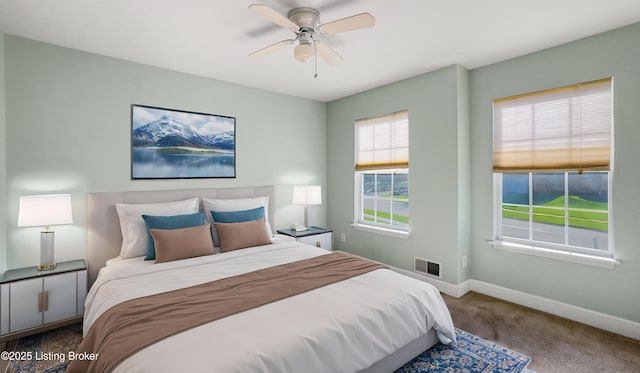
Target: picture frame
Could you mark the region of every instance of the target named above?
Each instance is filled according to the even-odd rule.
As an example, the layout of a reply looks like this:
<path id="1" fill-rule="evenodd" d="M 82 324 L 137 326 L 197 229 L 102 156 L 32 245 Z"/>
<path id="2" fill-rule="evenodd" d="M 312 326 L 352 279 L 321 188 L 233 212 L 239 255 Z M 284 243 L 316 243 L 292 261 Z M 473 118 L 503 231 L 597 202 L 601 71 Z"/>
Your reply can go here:
<path id="1" fill-rule="evenodd" d="M 131 104 L 131 180 L 166 179 L 231 178 L 236 178 L 235 135 L 236 117 L 143 105 Z"/>

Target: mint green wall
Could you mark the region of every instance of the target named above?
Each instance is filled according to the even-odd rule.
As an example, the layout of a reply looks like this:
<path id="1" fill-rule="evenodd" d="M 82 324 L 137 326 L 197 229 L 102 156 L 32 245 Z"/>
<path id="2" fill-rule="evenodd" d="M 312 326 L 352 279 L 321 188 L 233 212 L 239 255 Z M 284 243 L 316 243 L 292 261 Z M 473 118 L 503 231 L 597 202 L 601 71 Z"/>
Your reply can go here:
<path id="1" fill-rule="evenodd" d="M 5 168 L 6 150 L 6 132 L 5 109 L 5 98 L 4 49 L 4 34 L 0 32 L 0 212 L 2 212 L 0 215 L 0 274 L 6 270 L 6 243 L 4 238 L 6 235 L 6 201 L 5 197 L 6 193 Z"/>
<path id="2" fill-rule="evenodd" d="M 640 176 L 637 164 L 640 157 L 640 48 L 640 23 L 631 26 L 518 58 L 470 71 L 458 66 L 453 66 L 332 102 L 328 106 L 328 220 L 335 233 L 335 247 L 410 270 L 414 256 L 441 261 L 444 281 L 456 284 L 470 278 L 635 321 L 640 322 L 640 250 L 636 233 L 640 216 Z M 489 244 L 493 230 L 492 139 L 492 99 L 603 78 L 615 77 L 615 171 L 611 218 L 615 232 L 615 252 L 622 265 L 611 270 L 495 250 Z M 350 225 L 353 218 L 353 124 L 356 119 L 384 114 L 408 108 L 410 115 L 411 163 L 410 190 L 411 201 L 410 218 L 413 232 L 408 240 L 354 230 Z M 468 254 L 469 267 L 462 269 L 462 258 Z M 338 240 L 343 231 L 347 238 L 345 244 Z"/>
<path id="3" fill-rule="evenodd" d="M 468 210 L 460 207 L 461 197 L 467 194 L 469 176 L 462 174 L 468 167 L 468 151 L 459 147 L 468 144 L 468 129 L 466 100 L 459 100 L 459 84 L 465 84 L 467 73 L 462 67 L 453 66 L 405 80 L 329 103 L 328 108 L 328 196 L 328 215 L 330 226 L 334 231 L 334 245 L 339 249 L 372 258 L 405 269 L 412 270 L 414 255 L 442 263 L 441 272 L 443 280 L 453 283 L 460 282 L 461 268 L 460 253 L 466 251 L 465 238 L 468 234 L 459 230 L 467 228 Z M 408 240 L 355 230 L 350 225 L 354 215 L 354 120 L 396 112 L 405 109 L 409 110 L 410 132 L 410 175 L 409 179 L 411 236 Z M 346 233 L 346 242 L 340 242 L 340 233 Z"/>
<path id="4" fill-rule="evenodd" d="M 544 51 L 470 71 L 453 66 L 325 104 L 39 43 L 7 35 L 0 39 L 0 209 L 0 270 L 38 263 L 38 229 L 15 227 L 19 195 L 61 191 L 72 192 L 76 224 L 57 228 L 57 261 L 84 256 L 86 237 L 86 192 L 101 191 L 241 186 L 276 184 L 278 197 L 278 228 L 300 219 L 303 210 L 289 205 L 291 184 L 320 184 L 326 187 L 324 206 L 310 209 L 311 219 L 333 228 L 335 247 L 411 270 L 414 255 L 442 262 L 443 280 L 455 284 L 471 278 L 640 322 L 640 251 L 636 234 L 640 217 L 640 177 L 637 171 L 640 152 L 640 24 L 635 25 Z M 498 251 L 487 244 L 492 234 L 492 150 L 491 99 L 606 77 L 615 77 L 615 174 L 612 204 L 616 254 L 623 264 L 611 270 Z M 233 180 L 157 181 L 130 181 L 129 176 L 129 104 L 136 103 L 236 116 L 238 125 L 238 178 Z M 411 145 L 411 238 L 401 239 L 353 230 L 353 123 L 357 119 L 403 110 L 409 109 Z M 469 255 L 469 268 L 461 268 L 463 255 Z M 346 234 L 346 243 L 338 241 L 342 231 Z"/>
<path id="5" fill-rule="evenodd" d="M 8 268 L 35 265 L 39 260 L 39 228 L 16 228 L 19 196 L 27 194 L 71 192 L 75 225 L 56 227 L 56 261 L 86 256 L 86 192 L 161 189 L 276 185 L 277 201 L 276 228 L 287 227 L 293 219 L 302 220 L 302 207 L 291 205 L 291 184 L 313 184 L 326 186 L 326 103 L 293 97 L 96 55 L 6 35 L 4 49 L 6 104 L 6 163 L 6 200 L 7 210 L 0 223 L 5 219 Z M 237 118 L 237 179 L 147 181 L 130 181 L 130 107 L 132 103 L 233 116 Z M 310 218 L 318 224 L 326 224 L 326 205 L 312 209 Z"/>
<path id="6" fill-rule="evenodd" d="M 640 23 L 631 26 L 585 39 L 565 45 L 471 71 L 470 78 L 471 107 L 472 223 L 471 248 L 472 278 L 513 289 L 635 321 L 640 323 L 640 244 L 638 238 L 640 223 L 640 176 L 638 163 L 640 159 L 640 55 Z M 614 160 L 615 170 L 611 218 L 615 232 L 615 255 L 623 263 L 612 271 L 536 257 L 498 251 L 485 242 L 492 237 L 492 99 L 614 76 L 615 155 Z"/>

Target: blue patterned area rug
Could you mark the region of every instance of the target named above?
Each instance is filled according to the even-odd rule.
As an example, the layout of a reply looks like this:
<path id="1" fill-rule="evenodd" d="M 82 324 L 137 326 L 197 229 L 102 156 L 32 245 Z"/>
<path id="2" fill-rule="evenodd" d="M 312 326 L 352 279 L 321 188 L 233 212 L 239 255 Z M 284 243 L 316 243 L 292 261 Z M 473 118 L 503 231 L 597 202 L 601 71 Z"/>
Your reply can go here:
<path id="1" fill-rule="evenodd" d="M 454 373 L 535 373 L 525 368 L 532 359 L 529 357 L 473 335 L 456 328 L 457 346 L 449 346 L 439 343 L 423 353 L 399 369 L 394 373 L 435 373 L 439 372 Z"/>
<path id="2" fill-rule="evenodd" d="M 10 360 L 5 373 L 63 373 L 66 369 L 68 364 L 67 357 L 69 352 L 75 352 L 81 341 L 82 337 L 82 328 L 80 323 L 68 326 L 31 336 L 20 338 L 17 342 L 13 350 L 15 359 Z"/>

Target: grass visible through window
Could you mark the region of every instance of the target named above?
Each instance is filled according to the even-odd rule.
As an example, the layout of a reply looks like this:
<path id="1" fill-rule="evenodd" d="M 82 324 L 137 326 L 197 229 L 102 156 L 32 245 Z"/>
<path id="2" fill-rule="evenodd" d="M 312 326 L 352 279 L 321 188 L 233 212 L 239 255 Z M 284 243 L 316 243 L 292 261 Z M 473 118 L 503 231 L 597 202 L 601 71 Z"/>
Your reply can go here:
<path id="1" fill-rule="evenodd" d="M 602 210 L 607 211 L 609 205 L 605 202 L 601 202 L 589 201 L 576 196 L 569 196 L 568 220 L 569 226 L 583 228 L 591 229 L 608 232 L 608 213 L 594 210 Z M 565 225 L 565 197 L 561 196 L 553 200 L 538 206 L 533 206 L 533 222 L 561 225 Z M 529 220 L 529 207 L 520 205 L 509 205 L 503 204 L 502 209 L 503 217 L 520 220 Z"/>
<path id="2" fill-rule="evenodd" d="M 377 215 L 373 209 L 363 209 L 364 216 L 364 220 L 369 221 L 376 221 L 372 216 L 376 216 L 382 219 L 391 220 L 391 215 L 389 212 L 377 211 Z M 393 221 L 408 224 L 409 220 L 409 217 L 400 215 L 393 214 Z"/>

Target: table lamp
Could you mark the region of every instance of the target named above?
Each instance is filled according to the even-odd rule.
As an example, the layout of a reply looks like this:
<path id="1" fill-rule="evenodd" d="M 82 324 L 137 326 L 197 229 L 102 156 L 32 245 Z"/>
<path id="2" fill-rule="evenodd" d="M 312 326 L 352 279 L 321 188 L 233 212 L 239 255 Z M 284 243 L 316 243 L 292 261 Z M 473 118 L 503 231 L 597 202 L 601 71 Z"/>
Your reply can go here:
<path id="1" fill-rule="evenodd" d="M 309 227 L 308 216 L 308 209 L 310 205 L 321 205 L 321 186 L 294 186 L 293 190 L 293 194 L 292 203 L 305 206 L 304 215 L 304 221 L 305 227 Z"/>
<path id="2" fill-rule="evenodd" d="M 40 226 L 45 228 L 41 233 L 41 241 L 40 264 L 37 268 L 40 271 L 53 269 L 57 266 L 54 261 L 54 232 L 49 227 L 53 225 L 73 224 L 71 204 L 71 199 L 69 194 L 57 194 L 55 195 L 44 195 L 20 196 L 18 223 L 18 227 L 27 227 Z"/>

